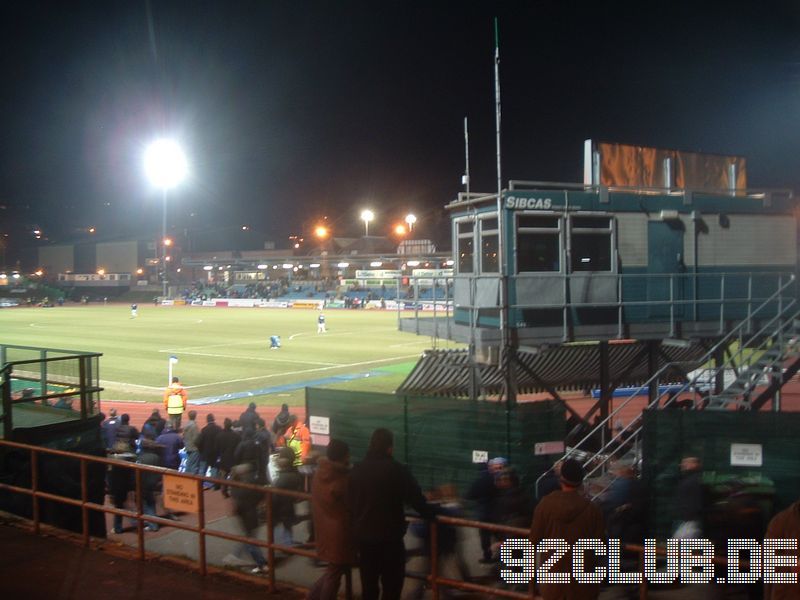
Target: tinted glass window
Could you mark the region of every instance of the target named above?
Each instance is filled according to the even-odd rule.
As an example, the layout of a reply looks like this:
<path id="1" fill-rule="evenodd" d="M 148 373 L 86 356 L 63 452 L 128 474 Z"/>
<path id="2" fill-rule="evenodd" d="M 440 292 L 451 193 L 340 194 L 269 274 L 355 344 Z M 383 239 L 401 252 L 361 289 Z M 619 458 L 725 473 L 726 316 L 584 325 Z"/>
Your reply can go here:
<path id="1" fill-rule="evenodd" d="M 549 233 L 534 233 L 518 232 L 517 247 L 517 272 L 556 272 L 560 271 L 559 235 Z"/>
<path id="2" fill-rule="evenodd" d="M 571 240 L 572 247 L 571 251 L 572 263 L 571 267 L 573 272 L 584 271 L 611 271 L 611 234 L 587 234 L 573 233 Z"/>
<path id="3" fill-rule="evenodd" d="M 490 273 L 499 272 L 498 251 L 498 238 L 497 234 L 493 234 L 489 235 L 483 235 L 481 245 L 481 273 Z"/>

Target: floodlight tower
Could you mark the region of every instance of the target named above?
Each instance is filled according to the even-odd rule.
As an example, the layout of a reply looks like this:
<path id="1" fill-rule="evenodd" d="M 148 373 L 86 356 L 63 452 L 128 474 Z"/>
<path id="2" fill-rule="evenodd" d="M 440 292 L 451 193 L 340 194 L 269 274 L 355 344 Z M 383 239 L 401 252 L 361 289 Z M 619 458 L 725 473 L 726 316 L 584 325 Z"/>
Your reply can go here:
<path id="1" fill-rule="evenodd" d="M 161 247 L 162 291 L 162 298 L 167 296 L 167 255 L 166 251 L 167 237 L 167 194 L 168 190 L 178 185 L 186 178 L 188 171 L 186 158 L 179 144 L 173 140 L 161 138 L 151 143 L 145 151 L 144 160 L 145 173 L 152 184 L 162 190 L 163 211 L 162 216 L 162 236 L 157 248 Z"/>

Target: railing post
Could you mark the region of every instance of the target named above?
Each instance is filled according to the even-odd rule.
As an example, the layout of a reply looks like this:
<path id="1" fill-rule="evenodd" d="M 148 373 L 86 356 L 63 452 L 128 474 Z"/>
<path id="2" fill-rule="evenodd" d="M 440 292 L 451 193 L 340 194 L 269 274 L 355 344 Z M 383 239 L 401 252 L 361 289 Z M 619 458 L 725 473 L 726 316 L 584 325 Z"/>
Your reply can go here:
<path id="1" fill-rule="evenodd" d="M 674 285 L 674 276 L 670 274 L 669 283 L 670 307 L 670 337 L 675 337 L 675 308 Z"/>
<path id="2" fill-rule="evenodd" d="M 430 534 L 430 546 L 429 550 L 430 554 L 430 564 L 431 568 L 430 577 L 430 583 L 433 600 L 439 600 L 438 569 L 438 523 L 436 518 L 434 518 L 429 522 Z"/>
<path id="3" fill-rule="evenodd" d="M 82 504 L 81 508 L 82 516 L 82 529 L 84 546 L 88 548 L 90 543 L 89 524 L 89 512 L 86 504 L 88 500 L 87 464 L 85 458 L 80 458 L 81 491 L 81 496 Z"/>
<path id="4" fill-rule="evenodd" d="M 31 470 L 32 512 L 34 527 L 34 533 L 38 535 L 40 532 L 40 523 L 38 491 L 39 470 L 38 463 L 38 452 L 31 448 Z"/>
<path id="5" fill-rule="evenodd" d="M 648 596 L 648 591 L 647 580 L 643 577 L 641 582 L 639 584 L 639 600 L 647 600 Z M 644 568 L 644 550 L 643 548 L 638 551 L 639 557 L 639 573 L 645 573 Z"/>
<path id="6" fill-rule="evenodd" d="M 275 555 L 274 546 L 273 511 L 273 501 L 272 492 L 267 488 L 265 490 L 267 495 L 266 512 L 266 521 L 268 548 L 268 588 L 270 592 L 275 592 L 276 587 L 275 574 Z"/>
<path id="7" fill-rule="evenodd" d="M 204 479 L 196 479 L 198 499 L 198 558 L 201 575 L 205 576 L 207 573 L 206 546 L 205 522 L 204 490 Z"/>
<path id="8" fill-rule="evenodd" d="M 88 414 L 87 406 L 88 402 L 86 391 L 87 386 L 86 383 L 86 364 L 87 356 L 79 356 L 79 389 L 80 407 L 81 419 L 85 420 L 87 418 Z"/>
<path id="9" fill-rule="evenodd" d="M 724 294 L 725 284 L 725 277 L 724 272 L 720 278 L 720 298 L 719 331 L 720 334 L 724 333 L 724 302 L 725 298 Z M 748 313 L 748 323 L 751 316 Z M 748 301 L 748 305 L 750 304 Z"/>
<path id="10" fill-rule="evenodd" d="M 137 533 L 138 555 L 140 560 L 145 561 L 145 555 L 144 534 L 143 509 L 142 486 L 141 475 L 141 470 L 137 468 L 138 469 L 134 469 L 135 479 L 135 496 L 137 519 Z"/>

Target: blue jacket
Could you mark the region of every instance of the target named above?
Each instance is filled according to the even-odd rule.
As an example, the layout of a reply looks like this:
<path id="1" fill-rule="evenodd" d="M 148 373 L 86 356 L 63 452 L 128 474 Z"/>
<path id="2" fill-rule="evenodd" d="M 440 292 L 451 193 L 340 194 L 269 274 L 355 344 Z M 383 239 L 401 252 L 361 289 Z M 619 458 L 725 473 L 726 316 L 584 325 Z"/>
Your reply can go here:
<path id="1" fill-rule="evenodd" d="M 178 469 L 180 464 L 179 449 L 183 446 L 183 442 L 179 434 L 175 431 L 171 429 L 167 429 L 156 439 L 156 443 L 163 446 L 162 455 L 163 466 L 172 469 Z"/>

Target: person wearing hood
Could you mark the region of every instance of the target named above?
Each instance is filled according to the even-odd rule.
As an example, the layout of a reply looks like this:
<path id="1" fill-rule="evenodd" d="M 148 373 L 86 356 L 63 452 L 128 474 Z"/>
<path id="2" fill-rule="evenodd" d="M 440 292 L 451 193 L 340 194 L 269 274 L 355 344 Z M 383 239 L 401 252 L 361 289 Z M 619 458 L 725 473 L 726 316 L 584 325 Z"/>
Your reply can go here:
<path id="1" fill-rule="evenodd" d="M 256 423 L 260 418 L 256 410 L 256 404 L 252 401 L 246 410 L 242 412 L 238 420 L 243 432 L 249 430 L 256 431 Z"/>
<path id="2" fill-rule="evenodd" d="M 534 545 L 538 545 L 543 539 L 563 539 L 571 547 L 579 539 L 603 539 L 605 529 L 602 511 L 588 500 L 581 492 L 584 475 L 584 470 L 581 464 L 573 459 L 566 459 L 560 465 L 560 490 L 552 492 L 541 499 L 534 512 L 529 538 Z M 570 575 L 570 583 L 562 584 L 539 584 L 539 592 L 545 600 L 594 600 L 599 596 L 600 584 L 578 584 Z M 572 573 L 572 554 L 570 550 L 551 567 L 551 573 Z M 585 556 L 585 572 L 594 572 L 596 559 L 590 551 Z M 550 557 L 540 556 L 542 560 Z"/>
<path id="3" fill-rule="evenodd" d="M 284 403 L 282 404 L 280 412 L 278 413 L 273 421 L 272 428 L 272 433 L 276 436 L 282 436 L 289 424 L 289 417 L 290 415 L 288 405 Z"/>
<path id="4" fill-rule="evenodd" d="M 355 545 L 351 534 L 350 514 L 347 507 L 347 489 L 349 478 L 349 447 L 343 440 L 331 439 L 326 451 L 326 456 L 319 459 L 317 471 L 311 485 L 313 520 L 314 529 L 316 533 L 317 554 L 319 559 L 328 563 L 325 571 L 312 588 L 308 596 L 308 600 L 333 600 L 337 598 L 342 575 L 355 563 Z"/>

